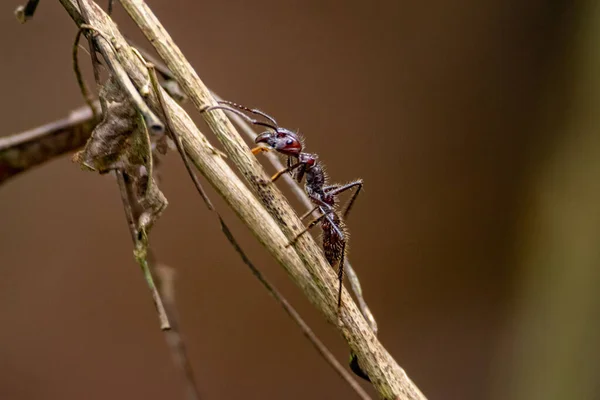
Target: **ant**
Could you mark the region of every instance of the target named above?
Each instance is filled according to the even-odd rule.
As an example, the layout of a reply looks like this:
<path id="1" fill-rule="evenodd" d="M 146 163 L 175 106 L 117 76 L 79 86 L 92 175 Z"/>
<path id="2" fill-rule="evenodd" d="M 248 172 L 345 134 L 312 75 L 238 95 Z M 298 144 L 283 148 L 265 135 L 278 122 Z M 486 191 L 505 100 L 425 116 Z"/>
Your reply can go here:
<path id="1" fill-rule="evenodd" d="M 255 139 L 255 143 L 260 145 L 251 150 L 253 154 L 273 150 L 288 156 L 288 166 L 271 177 L 272 183 L 285 173 L 296 171 L 294 178 L 300 183 L 306 176 L 305 190 L 309 198 L 315 207 L 300 218 L 304 219 L 318 209 L 322 214 L 312 220 L 303 231 L 296 236 L 287 246 L 293 245 L 304 234 L 320 222 L 323 233 L 322 239 L 325 257 L 333 268 L 337 263 L 339 285 L 337 302 L 338 314 L 341 307 L 341 301 L 344 266 L 347 248 L 347 239 L 348 235 L 344 221 L 347 217 L 358 195 L 362 189 L 363 181 L 359 179 L 343 185 L 337 184 L 327 185 L 327 176 L 316 154 L 302 152 L 303 144 L 297 134 L 287 129 L 279 127 L 274 118 L 259 110 L 250 108 L 226 101 L 220 101 L 219 105 L 208 107 L 205 111 L 216 109 L 221 109 L 235 113 L 254 125 L 262 126 L 272 129 L 258 135 Z M 357 188 L 339 216 L 336 200 L 338 195 L 353 188 Z M 261 116 L 270 122 L 266 122 L 251 118 L 240 110 Z M 297 160 L 294 164 L 293 159 Z"/>

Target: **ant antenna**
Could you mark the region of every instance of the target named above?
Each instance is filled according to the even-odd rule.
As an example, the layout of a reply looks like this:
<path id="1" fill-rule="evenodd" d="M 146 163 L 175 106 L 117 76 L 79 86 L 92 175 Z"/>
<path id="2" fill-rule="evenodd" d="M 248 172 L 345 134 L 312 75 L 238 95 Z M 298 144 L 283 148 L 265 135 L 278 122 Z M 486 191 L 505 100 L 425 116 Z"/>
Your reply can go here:
<path id="1" fill-rule="evenodd" d="M 262 116 L 270 121 L 276 126 L 278 126 L 278 124 L 274 118 L 262 111 L 257 109 L 252 109 L 242 105 L 229 101 L 223 100 L 221 100 L 216 103 L 222 104 L 226 104 L 233 107 L 238 108 L 247 112 Z"/>
<path id="2" fill-rule="evenodd" d="M 243 118 L 250 123 L 254 125 L 262 126 L 270 128 L 277 132 L 278 128 L 276 124 L 275 125 L 265 122 L 264 122 L 251 118 L 239 110 L 227 105 L 216 105 L 205 108 L 202 112 L 206 112 L 211 111 L 216 109 L 220 109 L 232 112 Z"/>

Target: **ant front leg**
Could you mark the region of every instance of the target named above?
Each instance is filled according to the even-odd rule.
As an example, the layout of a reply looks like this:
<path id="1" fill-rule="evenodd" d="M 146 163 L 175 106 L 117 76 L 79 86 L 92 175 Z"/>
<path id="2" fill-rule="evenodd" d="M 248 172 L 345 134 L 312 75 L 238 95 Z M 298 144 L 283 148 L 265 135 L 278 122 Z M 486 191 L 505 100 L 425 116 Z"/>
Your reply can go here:
<path id="1" fill-rule="evenodd" d="M 286 173 L 290 172 L 298 168 L 303 165 L 303 163 L 299 161 L 299 162 L 290 165 L 274 174 L 271 178 L 271 182 L 274 182 Z"/>

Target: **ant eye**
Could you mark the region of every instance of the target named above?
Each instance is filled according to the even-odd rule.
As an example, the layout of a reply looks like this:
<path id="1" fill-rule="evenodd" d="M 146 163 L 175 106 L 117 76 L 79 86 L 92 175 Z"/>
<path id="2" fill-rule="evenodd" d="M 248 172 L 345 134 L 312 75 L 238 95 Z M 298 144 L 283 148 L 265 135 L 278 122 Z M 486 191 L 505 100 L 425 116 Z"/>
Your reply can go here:
<path id="1" fill-rule="evenodd" d="M 287 145 L 291 145 L 293 144 L 293 140 L 292 139 L 288 139 L 286 142 Z"/>

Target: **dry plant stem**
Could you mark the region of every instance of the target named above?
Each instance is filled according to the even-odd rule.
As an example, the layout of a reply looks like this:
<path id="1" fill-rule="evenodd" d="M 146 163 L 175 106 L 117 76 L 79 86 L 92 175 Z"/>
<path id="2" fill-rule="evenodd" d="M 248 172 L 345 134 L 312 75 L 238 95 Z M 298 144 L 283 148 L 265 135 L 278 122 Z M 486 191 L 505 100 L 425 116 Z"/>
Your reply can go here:
<path id="1" fill-rule="evenodd" d="M 142 57 L 142 61 L 145 63 L 149 73 L 149 77 L 154 91 L 158 99 L 159 103 L 164 115 L 168 131 L 177 148 L 177 149 L 181 156 L 187 171 L 199 194 L 210 211 L 215 211 L 215 208 L 205 191 L 202 185 L 193 170 L 190 162 L 184 148 L 180 137 L 175 132 L 171 118 L 167 110 L 165 100 L 159 84 L 153 64 L 146 63 Z"/>
<path id="2" fill-rule="evenodd" d="M 118 80 L 123 90 L 128 93 L 131 100 L 139 113 L 143 116 L 146 126 L 155 134 L 160 134 L 164 133 L 164 125 L 149 108 L 129 78 L 129 77 L 120 64 L 114 57 L 105 57 L 105 60 L 110 70 Z M 92 34 L 100 35 L 112 48 L 112 44 L 103 32 L 87 24 L 81 24 L 80 29 L 92 30 Z M 95 53 L 91 49 L 91 54 Z M 116 52 L 116 49 L 112 49 Z"/>
<path id="3" fill-rule="evenodd" d="M 136 221 L 138 221 L 140 213 L 136 206 L 135 196 L 126 175 L 123 171 L 117 170 L 116 175 L 120 193 L 129 229 L 130 235 L 134 244 L 134 253 L 136 260 L 140 266 L 156 307 L 161 329 L 168 330 L 171 328 L 168 315 L 159 292 L 155 284 L 151 268 L 148 262 L 148 257 L 149 247 L 145 236 L 145 232 L 142 232 L 142 238 L 138 238 L 138 230 Z"/>
<path id="4" fill-rule="evenodd" d="M 284 247 L 292 236 L 301 230 L 301 222 L 278 190 L 272 185 L 266 184 L 268 178 L 261 166 L 232 127 L 230 123 L 221 112 L 209 113 L 210 126 L 217 131 L 230 156 L 279 223 L 281 228 L 265 208 L 252 194 L 199 131 L 189 116 L 169 96 L 163 96 L 174 126 L 192 160 L 204 175 L 261 242 L 284 267 L 310 300 L 333 322 L 337 321 L 335 296 L 337 288 L 336 278 L 323 256 L 321 250 L 308 235 L 300 240 L 296 249 Z M 340 316 L 342 323 L 339 329 L 361 361 L 383 399 L 425 399 L 422 394 L 379 342 L 347 293 L 344 293 L 344 306 Z M 189 65 L 178 52 L 173 52 L 171 40 L 162 29 L 156 27 L 156 22 L 148 22 L 148 11 L 136 16 L 136 10 L 144 5 L 137 2 L 123 2 L 127 11 L 143 26 L 143 30 L 157 48 L 161 56 L 177 78 L 178 82 L 198 107 L 214 104 L 214 100 L 203 86 L 197 87 L 197 76 L 193 77 L 188 74 Z M 137 88 L 143 88 L 148 82 L 148 75 L 144 65 L 133 53 L 115 25 L 96 4 L 86 1 L 89 8 L 89 24 L 100 30 L 112 38 L 120 62 Z M 75 0 L 60 0 L 75 21 L 79 24 L 83 22 Z M 103 55 L 110 57 L 112 52 L 108 44 L 98 40 L 98 46 Z M 157 111 L 160 106 L 156 96 L 150 95 L 148 99 L 152 108 Z M 152 33 L 154 28 L 159 29 L 160 34 Z M 285 229 L 287 236 L 280 229 Z"/>
<path id="5" fill-rule="evenodd" d="M 350 262 L 346 260 L 345 268 L 348 279 L 357 298 L 362 313 L 374 332 L 377 333 L 378 329 L 377 323 L 363 296 L 360 281 Z M 285 174 L 279 179 L 283 179 L 291 189 L 294 194 L 308 210 L 316 210 L 317 208 L 313 206 L 305 192 L 295 180 L 289 174 Z M 231 114 L 231 117 L 248 138 L 253 141 L 256 137 L 256 133 L 250 125 L 242 118 L 235 114 Z M 286 168 L 282 163 L 277 155 L 273 152 L 265 152 L 263 153 L 276 170 L 280 171 Z M 218 100 L 223 100 L 220 97 L 213 92 L 213 96 Z"/>
<path id="6" fill-rule="evenodd" d="M 100 119 L 96 110 L 93 106 L 94 99 L 84 79 L 79 66 L 78 57 L 79 44 L 80 38 L 83 33 L 82 28 L 77 32 L 72 51 L 73 68 L 77 81 L 78 85 L 83 96 L 85 101 L 88 105 L 92 111 L 94 119 L 98 122 Z M 97 70 L 98 69 L 94 68 L 94 73 L 97 74 Z"/>
<path id="7" fill-rule="evenodd" d="M 0 138 L 0 184 L 24 171 L 82 147 L 87 141 L 96 125 L 92 112 L 88 106 L 83 106 L 71 112 L 68 117 L 44 125 L 31 130 L 6 137 Z M 100 107 L 98 102 L 94 102 L 93 107 L 98 111 Z"/>
<path id="8" fill-rule="evenodd" d="M 155 256 L 150 247 L 146 246 L 144 259 L 138 260 L 141 266 L 146 268 L 145 274 L 149 275 L 152 280 L 152 287 L 156 290 L 152 291 L 153 299 L 159 301 L 162 309 L 159 313 L 162 329 L 173 360 L 181 372 L 186 389 L 186 398 L 193 400 L 199 400 L 200 398 L 194 376 L 185 345 L 180 332 L 176 308 L 172 273 L 168 276 L 159 269 Z M 138 219 L 134 210 L 132 199 L 133 194 L 126 180 L 126 175 L 121 171 L 115 171 L 131 238 L 137 251 L 138 247 L 138 237 L 135 223 Z M 154 287 L 154 279 L 159 283 Z"/>
<path id="9" fill-rule="evenodd" d="M 93 36 L 87 34 L 88 46 L 90 55 L 93 67 L 94 80 L 97 86 L 100 87 L 100 62 L 97 55 L 95 41 Z M 82 93 L 85 98 L 85 85 L 80 86 Z M 87 20 L 87 16 L 84 9 L 82 15 L 85 20 Z M 81 32 L 83 24 L 80 27 L 78 34 Z M 77 74 L 79 68 L 78 67 L 74 70 Z M 77 59 L 74 58 L 74 63 L 77 63 Z M 79 6 L 82 4 L 77 0 L 79 5 Z"/>

